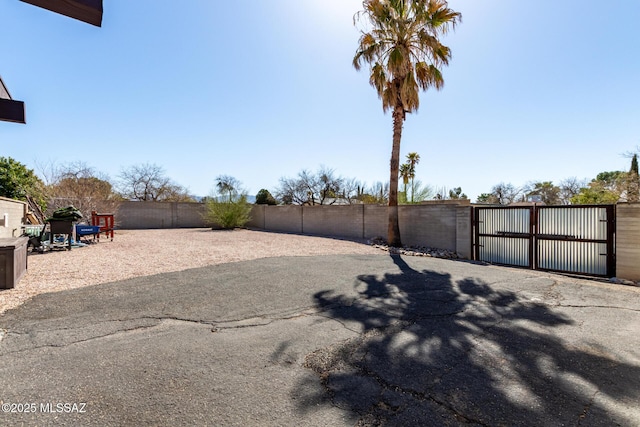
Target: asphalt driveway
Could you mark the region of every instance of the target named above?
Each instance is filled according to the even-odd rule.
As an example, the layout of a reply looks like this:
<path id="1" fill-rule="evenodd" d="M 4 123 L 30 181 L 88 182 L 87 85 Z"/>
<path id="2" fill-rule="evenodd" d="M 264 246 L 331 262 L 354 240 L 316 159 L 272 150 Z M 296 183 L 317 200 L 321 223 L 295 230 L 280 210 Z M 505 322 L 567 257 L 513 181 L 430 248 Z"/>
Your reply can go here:
<path id="1" fill-rule="evenodd" d="M 640 289 L 528 271 L 425 258 L 381 255 L 368 256 L 283 257 L 220 265 L 146 277 L 39 296 L 0 317 L 0 425 L 164 426 L 187 425 L 335 426 L 346 425 L 532 425 L 539 426 L 640 425 Z"/>

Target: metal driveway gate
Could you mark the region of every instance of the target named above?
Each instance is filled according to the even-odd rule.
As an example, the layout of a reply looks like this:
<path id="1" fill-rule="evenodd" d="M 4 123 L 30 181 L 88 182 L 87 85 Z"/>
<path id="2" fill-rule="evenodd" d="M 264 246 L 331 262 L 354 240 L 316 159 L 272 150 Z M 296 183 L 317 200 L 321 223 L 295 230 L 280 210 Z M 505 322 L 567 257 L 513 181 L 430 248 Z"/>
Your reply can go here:
<path id="1" fill-rule="evenodd" d="M 615 257 L 614 248 L 615 226 L 615 207 L 611 205 L 598 205 L 594 206 L 547 206 L 503 207 L 474 207 L 474 256 L 476 260 L 535 269 L 611 277 L 615 275 Z"/>

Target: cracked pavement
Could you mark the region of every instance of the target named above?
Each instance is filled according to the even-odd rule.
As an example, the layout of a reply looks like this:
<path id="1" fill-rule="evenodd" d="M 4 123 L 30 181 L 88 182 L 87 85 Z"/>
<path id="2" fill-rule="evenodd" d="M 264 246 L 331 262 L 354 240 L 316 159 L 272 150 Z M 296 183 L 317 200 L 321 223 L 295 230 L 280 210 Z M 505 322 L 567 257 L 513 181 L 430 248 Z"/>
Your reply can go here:
<path id="1" fill-rule="evenodd" d="M 272 258 L 193 269 L 38 296 L 0 317 L 0 401 L 16 411 L 0 413 L 0 425 L 72 425 L 95 426 L 144 425 L 271 425 L 324 426 L 328 425 L 541 426 L 640 425 L 640 289 L 544 273 L 429 258 L 381 255 L 364 255 Z M 86 403 L 83 413 L 44 411 L 58 403 Z"/>

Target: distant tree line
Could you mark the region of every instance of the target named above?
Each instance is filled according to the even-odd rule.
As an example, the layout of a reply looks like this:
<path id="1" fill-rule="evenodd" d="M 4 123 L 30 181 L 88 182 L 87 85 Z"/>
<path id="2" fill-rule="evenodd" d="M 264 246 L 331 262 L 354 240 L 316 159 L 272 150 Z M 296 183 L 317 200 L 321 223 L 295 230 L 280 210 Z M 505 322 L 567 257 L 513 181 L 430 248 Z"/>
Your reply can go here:
<path id="1" fill-rule="evenodd" d="M 303 170 L 294 177 L 283 177 L 275 191 L 275 197 L 265 189 L 259 191 L 268 193 L 276 204 L 315 205 L 356 204 L 389 204 L 389 183 L 377 182 L 371 185 L 365 183 L 354 178 L 347 178 L 337 175 L 333 169 L 322 166 L 315 172 Z M 436 193 L 431 186 L 423 185 L 421 181 L 416 179 L 416 166 L 420 161 L 419 153 L 413 152 L 406 155 L 406 163 L 399 165 L 399 179 L 402 179 L 402 188 L 398 193 L 398 203 L 403 204 L 414 204 L 433 199 L 467 199 L 460 186 L 449 191 L 443 188 Z M 261 197 L 256 203 L 261 204 L 266 204 Z"/>
<path id="2" fill-rule="evenodd" d="M 325 205 L 367 203 L 388 203 L 388 185 L 380 182 L 368 186 L 364 183 L 353 178 L 347 178 L 337 175 L 333 169 L 322 166 L 315 172 L 307 170 L 301 170 L 296 177 L 282 177 L 278 186 L 275 191 L 275 200 L 281 204 L 310 205 Z"/>
<path id="3" fill-rule="evenodd" d="M 35 203 L 45 216 L 50 216 L 56 209 L 72 205 L 82 212 L 84 218 L 90 218 L 92 211 L 105 212 L 114 212 L 119 203 L 125 200 L 154 201 L 196 201 L 185 189 L 168 178 L 163 168 L 153 164 L 141 164 L 123 168 L 117 180 L 113 181 L 106 175 L 98 172 L 83 162 L 74 162 L 63 164 L 39 164 L 40 176 L 23 164 L 10 157 L 0 157 L 0 196 Z"/>
<path id="4" fill-rule="evenodd" d="M 11 157 L 0 157 L 0 196 L 34 203 L 48 216 L 57 208 L 73 205 L 88 219 L 92 211 L 113 212 L 120 202 L 127 200 L 142 201 L 195 202 L 224 201 L 241 205 L 248 203 L 248 196 L 236 178 L 224 174 L 216 179 L 214 195 L 199 200 L 188 193 L 187 189 L 170 179 L 162 167 L 147 163 L 124 167 L 115 181 L 81 161 L 59 165 L 38 165 L 42 177 Z M 567 178 L 557 185 L 550 181 L 531 182 L 520 187 L 504 182 L 494 185 L 490 191 L 477 197 L 476 203 L 503 205 L 531 201 L 552 205 L 609 204 L 621 201 L 640 202 L 640 176 L 638 170 L 638 153 L 630 153 L 631 164 L 628 171 L 612 171 L 602 172 L 592 179 Z M 356 179 L 344 177 L 322 165 L 317 171 L 302 170 L 295 177 L 282 177 L 273 192 L 263 188 L 256 195 L 255 203 L 271 205 L 282 204 L 310 205 L 365 204 L 389 204 L 389 183 L 377 182 L 370 185 Z M 400 204 L 419 203 L 426 200 L 467 199 L 461 187 L 433 189 L 415 178 L 420 156 L 416 153 L 408 153 L 405 164 L 400 166 L 398 173 L 404 187 L 397 193 Z M 238 216 L 242 217 L 246 212 L 240 209 Z"/>
<path id="5" fill-rule="evenodd" d="M 631 159 L 631 165 L 628 172 L 620 171 L 600 172 L 592 181 L 580 180 L 574 177 L 566 179 L 555 185 L 551 181 L 531 182 L 521 187 L 517 187 L 510 183 L 500 183 L 494 186 L 489 193 L 484 193 L 477 197 L 476 203 L 481 203 L 501 205 L 508 205 L 513 203 L 530 201 L 553 205 L 613 204 L 619 202 L 640 202 L 640 177 L 638 171 L 638 161 L 637 154 L 632 154 Z"/>

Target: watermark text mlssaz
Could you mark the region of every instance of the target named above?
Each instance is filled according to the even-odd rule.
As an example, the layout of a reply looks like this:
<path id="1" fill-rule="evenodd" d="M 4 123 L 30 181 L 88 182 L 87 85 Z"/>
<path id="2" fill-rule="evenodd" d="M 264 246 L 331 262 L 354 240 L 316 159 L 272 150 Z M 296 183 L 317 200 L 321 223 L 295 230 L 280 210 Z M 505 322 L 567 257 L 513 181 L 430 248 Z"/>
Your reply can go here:
<path id="1" fill-rule="evenodd" d="M 82 413 L 86 413 L 87 409 L 87 402 L 76 402 L 72 403 L 68 402 L 41 402 L 37 403 L 33 402 L 23 403 L 8 403 L 6 402 L 1 405 L 3 413 Z"/>

